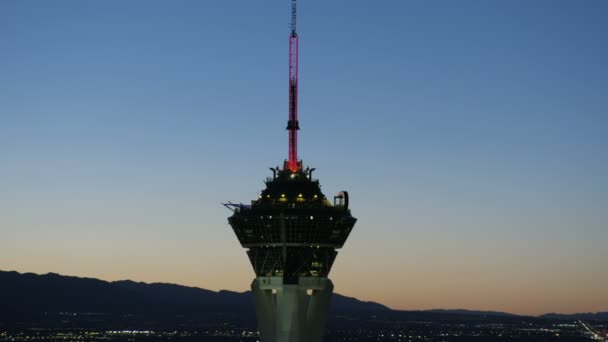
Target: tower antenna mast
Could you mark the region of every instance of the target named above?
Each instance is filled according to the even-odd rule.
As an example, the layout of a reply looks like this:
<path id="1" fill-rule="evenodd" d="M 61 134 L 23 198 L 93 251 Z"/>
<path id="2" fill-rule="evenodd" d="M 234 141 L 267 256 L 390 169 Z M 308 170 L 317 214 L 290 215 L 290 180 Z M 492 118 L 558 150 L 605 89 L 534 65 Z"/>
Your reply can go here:
<path id="1" fill-rule="evenodd" d="M 302 169 L 302 163 L 298 161 L 297 148 L 299 124 L 298 119 L 298 36 L 296 32 L 296 13 L 297 9 L 296 4 L 296 0 L 291 0 L 291 22 L 290 26 L 291 30 L 289 38 L 289 118 L 287 128 L 289 132 L 289 158 L 285 165 L 284 169 L 288 169 L 292 172 L 296 172 Z"/>

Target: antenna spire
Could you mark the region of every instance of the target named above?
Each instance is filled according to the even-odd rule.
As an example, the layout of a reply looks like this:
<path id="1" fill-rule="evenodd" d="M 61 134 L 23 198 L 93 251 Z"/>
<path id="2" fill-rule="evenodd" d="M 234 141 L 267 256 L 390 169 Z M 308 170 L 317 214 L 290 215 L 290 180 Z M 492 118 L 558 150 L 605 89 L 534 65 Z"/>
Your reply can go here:
<path id="1" fill-rule="evenodd" d="M 284 168 L 288 169 L 292 172 L 296 172 L 302 169 L 302 163 L 298 161 L 297 150 L 297 132 L 299 129 L 299 125 L 297 113 L 298 109 L 297 96 L 298 98 L 298 36 L 296 32 L 296 0 L 291 0 L 292 5 L 291 14 L 291 32 L 289 38 L 289 118 L 287 128 L 289 132 L 289 158 Z"/>
<path id="2" fill-rule="evenodd" d="M 291 23 L 290 28 L 291 26 L 291 31 L 292 35 L 294 35 L 296 31 L 296 13 L 297 11 L 296 0 L 291 0 L 292 5 L 291 12 Z"/>

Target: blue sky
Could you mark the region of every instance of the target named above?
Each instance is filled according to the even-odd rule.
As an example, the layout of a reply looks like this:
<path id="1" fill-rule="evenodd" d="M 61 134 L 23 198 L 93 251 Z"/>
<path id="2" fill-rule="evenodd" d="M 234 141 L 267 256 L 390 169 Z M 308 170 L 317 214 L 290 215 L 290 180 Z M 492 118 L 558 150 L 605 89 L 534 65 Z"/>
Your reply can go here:
<path id="1" fill-rule="evenodd" d="M 458 307 L 523 312 L 607 310 L 608 296 L 599 284 L 607 282 L 608 215 L 607 156 L 608 3 L 604 1 L 482 1 L 436 2 L 303 0 L 299 2 L 298 30 L 300 35 L 300 157 L 317 172 L 327 196 L 344 189 L 351 193 L 353 213 L 360 221 L 332 271 L 336 291 L 402 308 Z M 225 220 L 229 213 L 218 203 L 229 200 L 246 202 L 256 197 L 269 166 L 280 165 L 287 154 L 287 83 L 289 1 L 246 1 L 0 1 L 0 210 L 0 269 L 63 273 L 114 279 L 175 282 L 215 289 L 246 290 L 254 273 Z M 371 286 L 361 278 L 378 279 Z"/>

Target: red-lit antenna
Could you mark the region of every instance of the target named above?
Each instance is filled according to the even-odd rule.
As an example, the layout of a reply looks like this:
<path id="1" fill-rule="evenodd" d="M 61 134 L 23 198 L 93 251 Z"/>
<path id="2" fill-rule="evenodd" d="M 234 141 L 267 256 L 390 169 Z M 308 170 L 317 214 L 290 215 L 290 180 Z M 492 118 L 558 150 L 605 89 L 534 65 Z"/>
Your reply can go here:
<path id="1" fill-rule="evenodd" d="M 294 172 L 296 172 L 302 169 L 302 163 L 298 162 L 297 149 L 297 131 L 299 130 L 298 115 L 297 117 L 298 104 L 298 36 L 296 32 L 296 0 L 291 0 L 292 4 L 291 15 L 291 31 L 289 39 L 289 118 L 287 128 L 289 132 L 289 158 L 284 168 Z"/>

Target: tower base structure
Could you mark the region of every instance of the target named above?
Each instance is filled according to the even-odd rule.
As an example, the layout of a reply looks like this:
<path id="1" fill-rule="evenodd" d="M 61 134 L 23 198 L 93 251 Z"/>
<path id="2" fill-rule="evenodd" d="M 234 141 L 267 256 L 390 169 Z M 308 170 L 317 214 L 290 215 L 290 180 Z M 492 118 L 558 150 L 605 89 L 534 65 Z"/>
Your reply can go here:
<path id="1" fill-rule="evenodd" d="M 333 288 L 333 283 L 327 277 L 297 277 L 297 283 L 285 285 L 283 277 L 256 277 L 252 283 L 251 287 L 255 305 L 261 342 L 322 342 Z"/>

